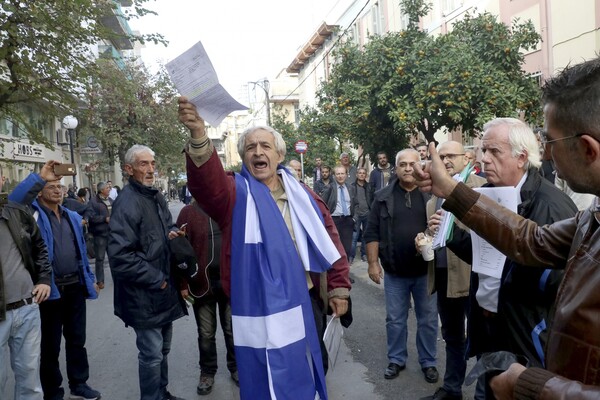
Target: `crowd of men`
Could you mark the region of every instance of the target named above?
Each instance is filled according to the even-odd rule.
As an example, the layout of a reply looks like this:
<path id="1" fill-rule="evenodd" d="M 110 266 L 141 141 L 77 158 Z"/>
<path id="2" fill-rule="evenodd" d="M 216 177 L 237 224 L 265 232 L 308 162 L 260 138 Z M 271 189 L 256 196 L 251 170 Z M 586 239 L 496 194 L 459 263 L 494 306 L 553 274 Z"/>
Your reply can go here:
<path id="1" fill-rule="evenodd" d="M 49 161 L 0 200 L 0 275 L 0 346 L 9 348 L 17 399 L 64 400 L 59 354 L 64 335 L 68 384 L 71 399 L 97 400 L 102 395 L 87 384 L 90 372 L 86 348 L 86 299 L 95 299 L 104 287 L 104 260 L 107 253 L 114 284 L 114 312 L 136 335 L 141 400 L 181 399 L 168 391 L 168 359 L 175 320 L 187 314 L 186 301 L 192 302 L 197 325 L 200 373 L 197 394 L 211 394 L 217 369 L 215 339 L 218 311 L 227 349 L 227 367 L 243 399 L 287 398 L 328 399 L 325 377 L 330 364 L 323 336 L 328 315 L 341 318 L 346 327 L 351 323 L 350 270 L 361 240 L 360 258 L 368 264 L 369 279 L 384 286 L 388 365 L 382 369 L 383 379 L 395 379 L 407 366 L 408 309 L 413 306 L 417 320 L 417 355 L 426 382 L 438 382 L 436 346 L 439 318 L 447 356 L 442 385 L 425 400 L 462 400 L 467 358 L 480 359 L 475 399 L 598 399 L 600 392 L 598 373 L 599 325 L 597 321 L 600 206 L 600 58 L 567 68 L 544 85 L 545 129 L 536 134 L 523 120 L 496 117 L 482 127 L 481 158 L 458 142 L 421 144 L 398 151 L 392 165 L 381 151 L 372 172 L 353 165 L 347 152 L 332 169 L 317 160 L 311 189 L 302 180 L 302 165 L 295 159 L 283 166 L 287 148 L 280 133 L 268 126 L 251 127 L 239 137 L 238 150 L 243 162 L 241 173 L 225 172 L 195 106 L 184 97 L 179 99 L 178 118 L 191 134 L 184 151 L 187 165 L 186 205 L 175 224 L 164 196 L 154 187 L 155 153 L 145 145 L 134 145 L 125 154 L 124 167 L 129 182 L 118 195 L 110 183 L 98 182 L 96 194 L 63 185 L 54 168 L 59 162 Z M 480 236 L 506 255 L 493 273 L 483 268 L 474 247 Z M 515 197 L 517 206 L 512 212 L 483 194 L 502 188 Z M 417 251 L 420 241 L 432 235 L 437 243 L 433 259 L 426 259 Z M 85 229 L 92 231 L 96 264 L 93 270 L 88 259 Z M 9 363 L 0 364 L 0 379 L 5 379 Z M 551 159 L 551 174 L 541 164 Z M 569 191 L 558 188 L 554 174 Z"/>

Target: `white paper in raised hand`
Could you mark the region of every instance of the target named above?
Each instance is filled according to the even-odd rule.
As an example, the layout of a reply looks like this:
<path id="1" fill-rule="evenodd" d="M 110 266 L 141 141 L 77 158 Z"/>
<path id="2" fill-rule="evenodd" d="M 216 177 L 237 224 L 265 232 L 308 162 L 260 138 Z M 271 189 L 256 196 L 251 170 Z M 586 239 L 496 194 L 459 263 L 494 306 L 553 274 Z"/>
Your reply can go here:
<path id="1" fill-rule="evenodd" d="M 212 126 L 217 127 L 227 115 L 236 110 L 244 110 L 248 108 L 238 102 L 219 84 L 217 75 L 207 54 L 201 42 L 197 42 L 194 46 L 173 60 L 166 64 L 166 68 L 175 86 L 181 95 L 187 97 L 197 108 L 198 114 Z"/>

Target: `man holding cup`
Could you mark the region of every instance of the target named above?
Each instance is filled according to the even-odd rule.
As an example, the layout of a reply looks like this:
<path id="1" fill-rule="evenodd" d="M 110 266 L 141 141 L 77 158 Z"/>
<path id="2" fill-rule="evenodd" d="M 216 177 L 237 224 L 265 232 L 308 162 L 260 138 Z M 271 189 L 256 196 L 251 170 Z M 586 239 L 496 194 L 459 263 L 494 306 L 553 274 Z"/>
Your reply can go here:
<path id="1" fill-rule="evenodd" d="M 408 354 L 407 347 L 407 320 L 411 294 L 414 301 L 414 307 L 418 325 L 417 334 L 417 347 L 420 365 L 426 381 L 430 383 L 437 382 L 439 377 L 436 366 L 437 314 L 435 304 L 435 296 L 430 296 L 427 290 L 427 262 L 415 252 L 414 239 L 418 232 L 424 231 L 427 226 L 426 205 L 429 197 L 418 190 L 412 175 L 414 165 L 420 161 L 419 153 L 413 149 L 405 149 L 396 154 L 396 178 L 387 186 L 376 193 L 372 204 L 364 237 L 367 244 L 368 270 L 369 276 L 372 281 L 379 284 L 383 277 L 382 266 L 386 273 L 384 288 L 386 307 L 386 322 L 388 357 L 389 363 L 384 374 L 385 379 L 393 379 L 405 368 Z"/>
<path id="2" fill-rule="evenodd" d="M 437 293 L 437 303 L 441 324 L 441 329 L 446 348 L 446 365 L 443 384 L 433 395 L 423 398 L 434 400 L 462 400 L 461 388 L 465 378 L 466 368 L 465 345 L 465 318 L 468 308 L 471 266 L 460 259 L 449 249 L 443 247 L 435 251 L 435 258 L 425 258 L 429 261 L 428 270 L 428 290 L 430 294 Z M 438 153 L 449 175 L 453 176 L 462 172 L 470 163 L 462 144 L 455 141 L 448 141 L 438 146 Z M 442 199 L 434 195 L 427 204 L 428 231 L 418 234 L 416 241 L 417 247 L 422 251 L 423 246 L 419 241 L 424 239 L 427 234 L 433 234 L 430 228 L 439 225 L 441 218 L 441 207 Z M 465 184 L 470 187 L 479 187 L 486 183 L 486 179 L 470 173 L 465 180 Z M 427 244 L 429 249 L 433 249 L 430 235 Z"/>

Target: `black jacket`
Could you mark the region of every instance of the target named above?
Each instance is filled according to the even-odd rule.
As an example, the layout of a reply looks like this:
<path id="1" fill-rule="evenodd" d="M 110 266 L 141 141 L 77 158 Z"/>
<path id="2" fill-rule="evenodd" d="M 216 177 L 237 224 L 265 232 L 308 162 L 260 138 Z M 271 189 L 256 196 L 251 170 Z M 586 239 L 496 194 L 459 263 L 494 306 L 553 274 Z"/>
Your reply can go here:
<path id="1" fill-rule="evenodd" d="M 51 285 L 52 267 L 49 261 L 48 251 L 37 224 L 35 220 L 26 207 L 20 205 L 9 201 L 2 209 L 0 218 L 5 220 L 21 256 L 24 263 L 25 267 L 31 276 L 34 285 L 41 284 Z M 6 308 L 4 282 L 2 266 L 0 264 L 0 321 L 4 321 L 6 317 Z"/>
<path id="2" fill-rule="evenodd" d="M 351 205 L 352 215 L 354 215 L 354 210 L 358 205 L 358 201 L 357 192 L 359 189 L 358 183 L 354 182 L 348 187 L 351 191 Z M 374 192 L 372 191 L 368 182 L 366 182 L 364 187 L 366 200 L 369 211 L 371 206 Z"/>
<path id="3" fill-rule="evenodd" d="M 410 265 L 410 260 L 396 260 L 394 254 L 394 239 L 393 230 L 394 225 L 404 223 L 394 218 L 394 188 L 399 184 L 396 177 L 386 187 L 376 192 L 371 206 L 371 210 L 368 219 L 366 232 L 364 234 L 364 238 L 367 243 L 375 241 L 379 243 L 379 257 L 382 267 L 386 272 L 394 274 L 402 274 L 402 264 L 406 267 Z M 423 208 L 425 211 L 427 202 L 430 198 L 430 195 L 415 189 L 421 195 L 423 203 Z M 416 254 L 415 248 L 415 257 L 422 261 L 421 256 Z M 424 273 L 426 273 L 426 264 L 424 264 Z M 426 216 L 424 212 L 423 218 L 426 220 Z"/>
<path id="4" fill-rule="evenodd" d="M 563 270 L 528 268 L 507 258 L 503 271 L 498 299 L 497 329 L 492 338 L 482 333 L 484 319 L 474 297 L 478 287 L 478 276 L 474 273 L 471 288 L 472 305 L 469 320 L 469 351 L 472 356 L 485 352 L 504 350 L 526 356 L 534 366 L 541 366 L 543 350 L 545 346 L 549 324 L 549 318 L 563 274 Z M 570 198 L 541 176 L 537 169 L 531 167 L 520 193 L 522 202 L 518 207 L 518 214 L 537 223 L 540 226 L 573 217 L 578 210 Z M 471 235 L 454 225 L 453 239 L 446 245 L 467 263 L 472 264 Z"/>
<path id="5" fill-rule="evenodd" d="M 89 206 L 93 211 L 89 218 L 89 229 L 92 234 L 96 236 L 108 236 L 109 230 L 109 225 L 106 221 L 106 218 L 110 216 L 108 208 L 99 196 L 98 194 L 90 199 Z M 113 200 L 109 198 L 108 200 L 112 206 Z"/>
<path id="6" fill-rule="evenodd" d="M 114 302 L 115 314 L 128 325 L 140 329 L 160 327 L 177 319 L 186 314 L 185 306 L 171 272 L 170 251 L 168 241 L 168 232 L 176 229 L 166 202 L 157 189 L 144 186 L 131 178 L 128 184 L 121 192 L 113 204 L 108 245 L 108 253 L 114 284 Z M 164 280 L 168 283 L 165 289 L 159 289 Z"/>

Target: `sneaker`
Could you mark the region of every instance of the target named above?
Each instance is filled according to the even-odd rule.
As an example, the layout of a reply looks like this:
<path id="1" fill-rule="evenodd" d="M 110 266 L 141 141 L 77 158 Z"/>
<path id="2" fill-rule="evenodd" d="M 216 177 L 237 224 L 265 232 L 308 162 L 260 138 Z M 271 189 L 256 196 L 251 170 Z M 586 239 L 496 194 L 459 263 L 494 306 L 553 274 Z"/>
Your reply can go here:
<path id="1" fill-rule="evenodd" d="M 421 368 L 424 375 L 425 380 L 429 383 L 436 383 L 439 379 L 439 374 L 436 368 L 432 366 L 430 367 Z"/>
<path id="2" fill-rule="evenodd" d="M 233 371 L 235 372 L 231 372 L 231 378 L 238 387 L 239 387 L 239 376 L 238 371 Z"/>
<path id="3" fill-rule="evenodd" d="M 81 384 L 71 388 L 70 392 L 70 400 L 97 400 L 101 398 L 101 393 L 93 389 L 87 384 Z"/>
<path id="4" fill-rule="evenodd" d="M 424 397 L 419 400 L 463 400 L 462 394 L 458 395 L 448 393 L 443 387 L 439 387 L 434 393 L 433 395 Z"/>
<path id="5" fill-rule="evenodd" d="M 197 394 L 200 395 L 207 395 L 211 393 L 214 383 L 214 376 L 205 375 L 201 375 L 200 378 L 199 383 L 197 387 Z"/>

